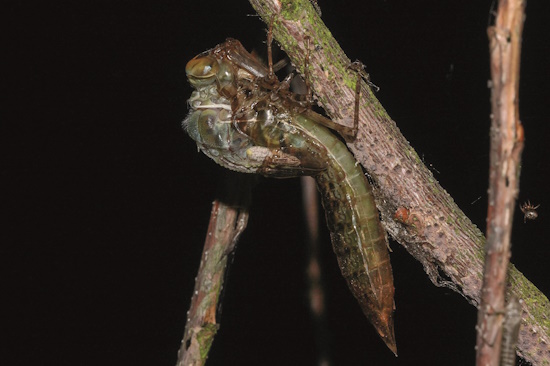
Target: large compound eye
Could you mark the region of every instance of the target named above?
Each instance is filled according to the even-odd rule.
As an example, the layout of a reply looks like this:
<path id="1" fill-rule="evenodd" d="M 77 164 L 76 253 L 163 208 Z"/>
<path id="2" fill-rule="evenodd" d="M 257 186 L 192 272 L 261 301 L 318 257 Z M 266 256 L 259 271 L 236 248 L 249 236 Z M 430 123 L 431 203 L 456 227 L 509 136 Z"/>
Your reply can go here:
<path id="1" fill-rule="evenodd" d="M 186 73 L 188 77 L 190 83 L 195 86 L 201 86 L 210 84 L 214 81 L 219 68 L 218 63 L 214 57 L 208 56 L 198 56 L 189 61 L 186 66 Z"/>

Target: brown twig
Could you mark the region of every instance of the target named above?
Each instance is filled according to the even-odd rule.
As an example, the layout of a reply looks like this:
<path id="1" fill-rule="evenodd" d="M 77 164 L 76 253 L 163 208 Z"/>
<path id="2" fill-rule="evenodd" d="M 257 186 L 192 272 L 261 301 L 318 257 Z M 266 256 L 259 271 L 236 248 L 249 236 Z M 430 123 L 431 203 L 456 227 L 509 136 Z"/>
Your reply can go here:
<path id="1" fill-rule="evenodd" d="M 205 364 L 212 343 L 219 327 L 216 316 L 229 258 L 233 251 L 240 235 L 245 229 L 248 219 L 248 210 L 250 198 L 251 176 L 229 172 L 226 184 L 228 192 L 222 195 L 226 197 L 214 201 L 198 274 L 195 281 L 195 287 L 187 317 L 184 335 L 178 354 L 177 366 L 197 366 Z"/>
<path id="2" fill-rule="evenodd" d="M 490 46 L 492 86 L 491 93 L 492 116 L 491 127 L 489 186 L 489 204 L 487 218 L 488 223 L 484 278 L 478 315 L 477 356 L 477 366 L 498 366 L 501 352 L 502 327 L 505 303 L 505 288 L 510 254 L 511 236 L 514 210 L 519 189 L 519 170 L 524 139 L 523 128 L 519 119 L 519 90 L 521 39 L 524 21 L 524 10 L 525 4 L 523 0 L 500 0 L 495 25 L 488 28 Z"/>
<path id="3" fill-rule="evenodd" d="M 308 263 L 307 266 L 307 277 L 309 289 L 309 304 L 311 316 L 313 320 L 314 328 L 315 340 L 317 348 L 317 365 L 330 366 L 330 359 L 328 333 L 326 321 L 325 293 L 321 273 L 321 268 L 319 248 L 319 222 L 320 202 L 315 180 L 307 176 L 301 177 L 302 197 L 302 202 L 306 224 L 307 234 Z"/>
<path id="4" fill-rule="evenodd" d="M 483 278 L 484 236 L 457 206 L 449 195 L 439 184 L 374 96 L 367 84 L 363 81 L 361 87 L 362 98 L 359 114 L 360 123 L 357 138 L 347 145 L 377 183 L 377 205 L 381 212 L 385 227 L 394 238 L 422 263 L 427 274 L 435 285 L 449 287 L 460 293 L 475 306 L 479 304 Z M 307 76 L 320 103 L 335 122 L 352 126 L 354 109 L 356 74 L 347 68 L 351 63 L 307 0 L 249 0 L 257 13 L 267 22 L 275 15 L 273 34 L 298 70 L 303 71 L 307 44 L 311 45 Z M 521 330 L 518 347 L 521 356 L 535 365 L 550 364 L 550 301 L 514 267 L 510 264 L 508 293 L 527 300 L 522 303 L 524 325 Z"/>

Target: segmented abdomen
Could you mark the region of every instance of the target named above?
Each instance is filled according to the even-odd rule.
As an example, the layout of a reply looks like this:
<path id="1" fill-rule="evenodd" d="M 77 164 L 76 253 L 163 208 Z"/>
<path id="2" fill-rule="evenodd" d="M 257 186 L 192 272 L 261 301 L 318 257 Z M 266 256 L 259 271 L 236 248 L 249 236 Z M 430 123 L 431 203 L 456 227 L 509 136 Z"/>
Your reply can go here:
<path id="1" fill-rule="evenodd" d="M 333 246 L 341 271 L 347 282 L 350 289 L 360 304 L 364 313 L 390 349 L 396 354 L 396 347 L 393 324 L 394 296 L 393 278 L 385 233 L 380 222 L 371 187 L 356 161 L 343 143 L 325 129 L 312 123 L 307 119 L 298 116 L 295 121 L 313 137 L 319 140 L 327 150 L 328 160 L 327 169 L 315 177 L 320 191 Z"/>

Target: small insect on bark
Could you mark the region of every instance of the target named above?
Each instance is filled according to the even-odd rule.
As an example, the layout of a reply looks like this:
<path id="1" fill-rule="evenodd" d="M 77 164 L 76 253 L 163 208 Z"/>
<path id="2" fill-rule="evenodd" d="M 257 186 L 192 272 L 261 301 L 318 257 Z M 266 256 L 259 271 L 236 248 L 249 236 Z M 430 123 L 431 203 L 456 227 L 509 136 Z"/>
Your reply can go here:
<path id="1" fill-rule="evenodd" d="M 528 219 L 531 220 L 535 220 L 538 216 L 538 214 L 536 210 L 540 205 L 540 204 L 535 206 L 531 204 L 529 200 L 527 202 L 523 203 L 520 207 L 521 210 L 524 214 L 524 224 Z"/>

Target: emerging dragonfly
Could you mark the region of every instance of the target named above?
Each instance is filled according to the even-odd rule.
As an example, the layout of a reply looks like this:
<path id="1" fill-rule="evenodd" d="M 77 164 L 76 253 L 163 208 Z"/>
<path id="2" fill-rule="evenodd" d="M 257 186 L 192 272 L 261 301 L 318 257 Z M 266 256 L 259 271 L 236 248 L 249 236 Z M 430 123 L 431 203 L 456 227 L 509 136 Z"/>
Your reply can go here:
<path id="1" fill-rule="evenodd" d="M 365 314 L 387 346 L 396 354 L 396 345 L 393 326 L 394 294 L 393 278 L 385 232 L 382 228 L 370 185 L 351 154 L 340 140 L 321 124 L 335 126 L 334 122 L 312 111 L 308 103 L 288 90 L 289 79 L 280 83 L 273 74 L 271 58 L 267 68 L 246 51 L 239 41 L 227 38 L 226 42 L 198 55 L 187 64 L 186 71 L 189 82 L 195 88 L 188 102 L 190 111 L 183 123 L 183 128 L 205 154 L 224 167 L 236 171 L 280 178 L 308 175 L 315 177 L 321 195 L 334 250 L 342 273 Z"/>

